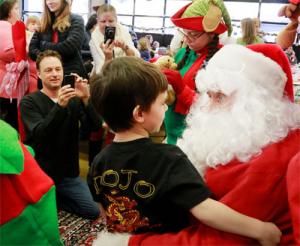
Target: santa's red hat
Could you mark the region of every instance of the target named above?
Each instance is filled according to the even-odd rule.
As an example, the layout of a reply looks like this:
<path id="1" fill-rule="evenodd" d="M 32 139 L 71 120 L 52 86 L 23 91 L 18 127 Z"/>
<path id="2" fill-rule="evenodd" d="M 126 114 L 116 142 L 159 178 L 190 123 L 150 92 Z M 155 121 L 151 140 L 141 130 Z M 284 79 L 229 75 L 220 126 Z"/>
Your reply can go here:
<path id="1" fill-rule="evenodd" d="M 273 44 L 257 44 L 253 45 L 248 45 L 247 47 L 253 51 L 262 53 L 265 56 L 271 59 L 277 63 L 285 73 L 287 77 L 287 80 L 285 85 L 284 92 L 290 99 L 292 102 L 294 101 L 293 84 L 292 72 L 291 71 L 290 64 L 286 55 L 283 51 L 280 46 Z"/>
<path id="2" fill-rule="evenodd" d="M 216 53 L 210 60 L 206 68 L 206 71 L 200 71 L 197 76 L 196 81 L 197 87 L 200 91 L 212 89 L 212 88 L 216 90 L 221 89 L 226 95 L 237 89 L 239 83 L 244 83 L 238 76 L 242 76 L 252 83 L 264 88 L 269 92 L 269 96 L 280 98 L 286 96 L 292 101 L 294 100 L 292 78 L 290 67 L 288 60 L 285 54 L 278 45 L 268 44 L 259 44 L 246 47 L 240 45 L 233 44 L 225 46 Z M 208 74 L 211 76 L 221 76 L 221 79 L 215 80 L 203 75 Z"/>
<path id="3" fill-rule="evenodd" d="M 178 27 L 185 29 L 199 31 L 212 32 L 218 34 L 228 31 L 228 36 L 230 36 L 232 31 L 231 20 L 228 12 L 222 0 L 196 0 L 189 4 L 188 4 L 182 8 L 171 17 L 171 21 Z"/>

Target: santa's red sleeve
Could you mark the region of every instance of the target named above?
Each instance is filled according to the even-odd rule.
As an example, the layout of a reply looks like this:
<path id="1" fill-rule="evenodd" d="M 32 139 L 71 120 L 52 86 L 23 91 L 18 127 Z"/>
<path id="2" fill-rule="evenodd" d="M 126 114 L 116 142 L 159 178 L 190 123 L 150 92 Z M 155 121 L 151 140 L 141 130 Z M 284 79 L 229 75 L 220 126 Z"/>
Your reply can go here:
<path id="1" fill-rule="evenodd" d="M 291 161 L 288 168 L 287 175 L 288 198 L 293 226 L 293 232 L 296 244 L 300 246 L 300 191 L 300 181 L 299 177 L 300 171 L 300 151 Z"/>

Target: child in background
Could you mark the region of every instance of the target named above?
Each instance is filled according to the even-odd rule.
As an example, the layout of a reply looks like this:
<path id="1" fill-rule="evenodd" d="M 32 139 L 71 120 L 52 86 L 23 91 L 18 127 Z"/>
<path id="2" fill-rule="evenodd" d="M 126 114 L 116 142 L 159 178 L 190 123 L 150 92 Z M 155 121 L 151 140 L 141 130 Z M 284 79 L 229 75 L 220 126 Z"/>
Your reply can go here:
<path id="1" fill-rule="evenodd" d="M 242 37 L 238 38 L 237 40 L 237 44 L 246 45 L 260 43 L 264 43 L 263 39 L 258 36 L 257 29 L 255 22 L 255 20 L 250 18 L 245 18 L 241 20 L 241 27 Z"/>
<path id="2" fill-rule="evenodd" d="M 26 21 L 26 27 L 29 32 L 33 33 L 40 30 L 41 23 L 39 18 L 36 16 L 28 16 L 27 20 Z"/>
<path id="3" fill-rule="evenodd" d="M 149 40 L 145 37 L 143 37 L 138 40 L 138 45 L 137 47 L 140 53 L 142 59 L 146 61 L 149 61 L 151 57 L 150 56 Z"/>
<path id="4" fill-rule="evenodd" d="M 189 225 L 189 213 L 205 224 L 217 229 L 257 239 L 263 245 L 274 245 L 279 242 L 281 233 L 273 223 L 266 223 L 239 213 L 219 202 L 209 198 L 211 194 L 193 165 L 179 147 L 173 145 L 153 143 L 149 137 L 150 133 L 156 132 L 160 129 L 167 108 L 166 99 L 168 83 L 165 77 L 155 65 L 133 57 L 124 57 L 115 59 L 105 64 L 101 74 L 94 78 L 91 89 L 91 98 L 94 106 L 109 126 L 115 133 L 114 141 L 97 155 L 89 172 L 88 181 L 94 199 L 102 204 L 106 210 L 108 231 L 117 232 L 129 232 L 136 233 L 148 231 L 164 232 L 169 231 L 177 231 Z"/>
<path id="5" fill-rule="evenodd" d="M 36 16 L 35 16 L 31 15 L 33 16 L 28 16 L 28 18 L 26 20 L 26 51 L 29 52 L 29 45 L 33 36 L 34 33 L 40 31 L 41 23 L 40 19 Z M 28 55 L 29 67 L 29 74 L 31 83 L 29 85 L 29 92 L 33 92 L 37 90 L 38 88 L 37 80 L 38 80 L 37 72 L 36 68 L 36 64 Z M 24 137 L 21 133 L 21 138 L 23 139 Z"/>

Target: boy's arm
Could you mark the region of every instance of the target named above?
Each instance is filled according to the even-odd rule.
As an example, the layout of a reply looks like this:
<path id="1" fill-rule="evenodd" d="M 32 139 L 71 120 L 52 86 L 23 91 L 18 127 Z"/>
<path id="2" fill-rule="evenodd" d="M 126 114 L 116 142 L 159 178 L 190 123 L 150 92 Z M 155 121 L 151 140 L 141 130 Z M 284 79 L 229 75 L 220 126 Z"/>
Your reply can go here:
<path id="1" fill-rule="evenodd" d="M 267 222 L 263 222 L 257 219 L 241 214 L 225 205 L 219 202 L 212 199 L 208 198 L 191 209 L 190 212 L 199 220 L 203 223 L 209 226 L 219 230 L 244 236 L 248 237 L 253 238 L 259 241 L 261 245 L 275 245 L 280 242 L 281 233 L 279 229 L 272 223 Z"/>

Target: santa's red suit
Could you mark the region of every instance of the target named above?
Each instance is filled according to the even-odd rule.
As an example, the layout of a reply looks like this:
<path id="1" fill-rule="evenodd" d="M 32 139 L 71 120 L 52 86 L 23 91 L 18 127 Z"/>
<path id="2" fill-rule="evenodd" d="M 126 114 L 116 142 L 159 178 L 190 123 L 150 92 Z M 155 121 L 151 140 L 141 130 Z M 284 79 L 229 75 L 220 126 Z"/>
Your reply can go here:
<path id="1" fill-rule="evenodd" d="M 299 168 L 295 167 L 297 173 L 290 171 L 290 175 L 295 177 L 287 179 L 288 164 L 295 155 L 300 150 L 300 130 L 295 130 L 288 135 L 283 141 L 269 146 L 264 149 L 261 155 L 254 157 L 247 163 L 242 163 L 236 160 L 229 163 L 225 166 L 219 166 L 215 169 L 211 168 L 208 169 L 205 176 L 207 184 L 215 196 L 214 198 L 234 209 L 244 214 L 266 221 L 272 221 L 279 227 L 282 232 L 281 244 L 300 244 L 299 229 L 299 218 L 300 214 L 299 203 L 299 196 L 294 199 L 288 199 L 288 194 L 299 194 L 300 187 L 299 178 Z M 255 242 L 250 239 L 227 233 L 218 231 L 202 224 L 198 224 L 185 229 L 176 234 L 172 233 L 159 235 L 147 234 L 132 236 L 129 241 L 129 245 L 207 245 L 237 245 L 254 244 Z"/>

